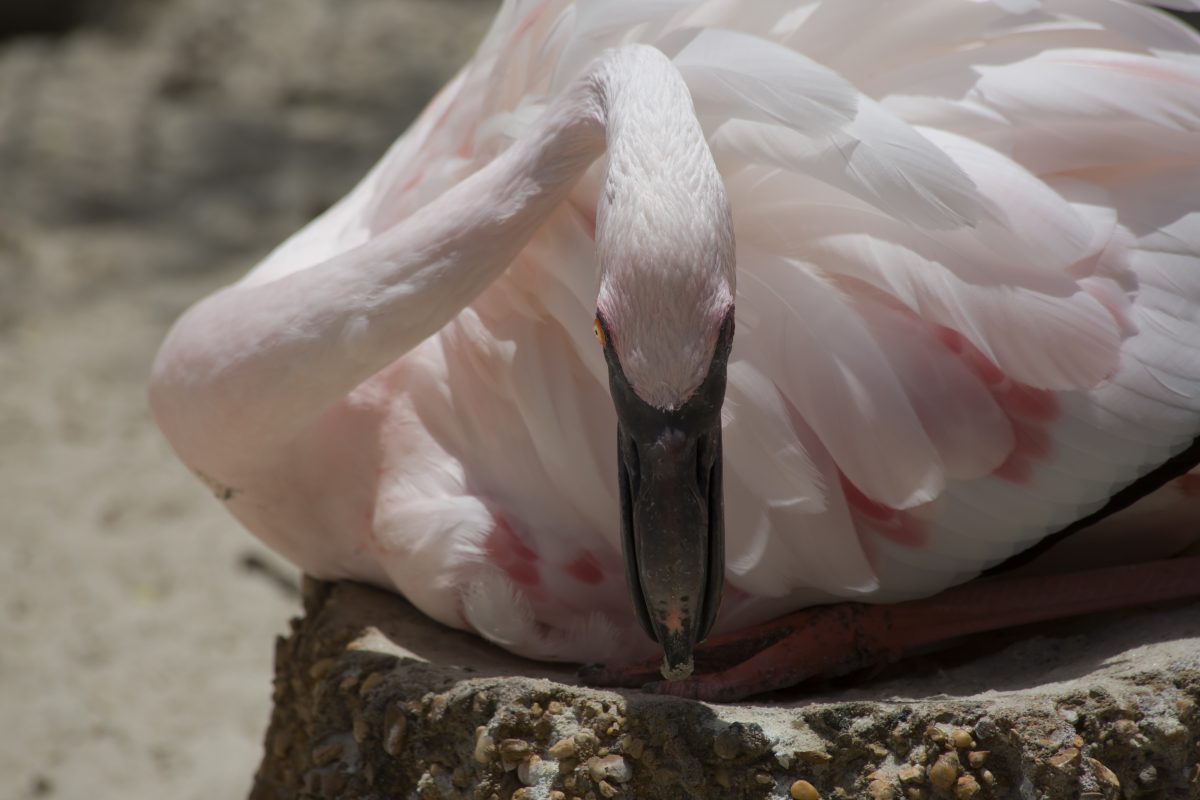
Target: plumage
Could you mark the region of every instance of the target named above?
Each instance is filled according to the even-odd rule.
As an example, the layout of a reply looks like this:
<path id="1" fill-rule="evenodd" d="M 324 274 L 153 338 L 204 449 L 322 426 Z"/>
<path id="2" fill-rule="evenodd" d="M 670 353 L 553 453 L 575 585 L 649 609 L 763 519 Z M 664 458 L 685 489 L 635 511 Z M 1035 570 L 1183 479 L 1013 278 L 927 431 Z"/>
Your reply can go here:
<path id="1" fill-rule="evenodd" d="M 432 617 L 533 657 L 592 661 L 651 646 L 638 635 L 621 568 L 614 416 L 604 358 L 591 333 L 599 273 L 602 311 L 606 275 L 639 269 L 655 243 L 630 240 L 623 214 L 633 203 L 603 196 L 604 158 L 547 201 L 535 234 L 484 278 L 412 313 L 429 322 L 394 361 L 370 370 L 373 310 L 437 271 L 392 284 L 369 274 L 346 285 L 362 313 L 318 343 L 287 309 L 327 302 L 305 286 L 364 251 L 391 265 L 389 236 L 537 131 L 574 79 L 609 48 L 643 43 L 665 52 L 684 79 L 729 201 L 737 243 L 736 334 L 723 413 L 728 585 L 718 628 L 736 628 L 804 605 L 846 598 L 879 602 L 924 596 L 972 577 L 1086 515 L 1200 437 L 1200 37 L 1162 12 L 1122 0 L 763 0 L 506 0 L 477 55 L 350 194 L 273 252 L 241 281 L 185 316 L 162 349 L 151 394 L 158 420 L 185 462 L 207 479 L 238 489 L 228 507 L 250 530 L 318 577 L 363 579 L 401 592 Z M 210 388 L 241 355 L 279 346 L 331 361 L 273 361 L 272 385 L 292 387 L 298 400 L 268 409 L 240 376 L 219 392 Z M 626 300 L 617 336 L 660 314 L 721 312 L 640 295 Z M 654 396 L 671 397 L 695 382 L 712 341 L 702 342 Z M 362 362 L 356 388 L 326 398 L 320 363 Z M 686 153 L 619 153 L 607 157 L 652 175 Z M 1194 480 L 1162 491 L 1175 506 L 1200 504 Z M 453 218 L 430 220 L 447 230 L 438 246 L 458 249 Z M 684 275 L 671 294 L 715 292 Z M 647 384 L 663 357 L 650 354 L 636 373 Z M 242 295 L 276 329 L 232 304 Z M 214 418 L 237 433 L 220 442 Z M 483 254 L 497 248 L 483 239 L 468 244 Z M 276 417 L 306 424 L 275 431 Z"/>

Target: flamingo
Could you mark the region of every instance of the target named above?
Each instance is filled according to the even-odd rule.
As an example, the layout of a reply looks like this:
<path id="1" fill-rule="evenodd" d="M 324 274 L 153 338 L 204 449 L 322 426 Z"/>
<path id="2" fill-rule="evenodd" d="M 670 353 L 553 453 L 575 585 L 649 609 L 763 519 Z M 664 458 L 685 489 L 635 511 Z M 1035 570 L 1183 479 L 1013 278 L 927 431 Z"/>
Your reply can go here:
<path id="1" fill-rule="evenodd" d="M 966 604 L 985 618 L 975 628 L 1200 591 L 1196 558 L 1174 558 L 1200 539 L 1200 423 L 1200 37 L 1162 11 L 1126 0 L 506 0 L 476 55 L 348 195 L 272 252 L 242 279 L 193 305 L 172 328 L 154 363 L 149 396 L 157 422 L 180 458 L 248 530 L 314 577 L 370 582 L 400 593 L 431 618 L 532 658 L 611 663 L 663 655 L 661 689 L 720 699 L 786 684 L 806 675 L 784 662 L 827 647 L 829 635 L 859 641 L 890 625 L 911 641 L 963 632 L 956 616 Z M 1086 543 L 1038 574 L 969 584 L 977 575 L 1066 532 Z M 786 643 L 719 673 L 689 676 L 698 644 L 712 633 L 723 659 L 745 642 Z M 635 667 L 596 672 L 598 681 L 641 675 Z"/>

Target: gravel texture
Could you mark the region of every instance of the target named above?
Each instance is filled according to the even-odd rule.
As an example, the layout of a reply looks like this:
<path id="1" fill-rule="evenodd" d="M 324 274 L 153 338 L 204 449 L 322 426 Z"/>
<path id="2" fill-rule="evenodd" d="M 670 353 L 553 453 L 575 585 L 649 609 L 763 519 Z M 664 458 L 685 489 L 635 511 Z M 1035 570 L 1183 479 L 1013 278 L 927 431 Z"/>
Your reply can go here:
<path id="1" fill-rule="evenodd" d="M 1088 619 L 1024 632 L 1020 637 L 984 637 L 944 653 L 894 667 L 884 674 L 779 694 L 758 702 L 721 706 L 627 691 L 599 691 L 578 686 L 570 669 L 525 661 L 464 634 L 440 627 L 394 596 L 360 585 L 305 582 L 305 615 L 276 646 L 275 710 L 252 797 L 256 800 L 297 797 L 546 800 L 574 798 L 858 798 L 910 800 L 941 798 L 1087 798 L 1200 798 L 1200 604 Z"/>

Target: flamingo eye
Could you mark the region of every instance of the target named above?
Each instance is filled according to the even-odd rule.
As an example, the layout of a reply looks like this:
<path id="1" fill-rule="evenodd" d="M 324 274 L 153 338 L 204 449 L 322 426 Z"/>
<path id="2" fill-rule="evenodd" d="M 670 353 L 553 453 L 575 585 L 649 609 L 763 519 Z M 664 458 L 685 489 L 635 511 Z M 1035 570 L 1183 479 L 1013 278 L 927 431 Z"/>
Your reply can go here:
<path id="1" fill-rule="evenodd" d="M 606 336 L 603 328 L 598 320 L 594 320 L 593 327 L 594 334 L 601 347 L 606 347 Z"/>

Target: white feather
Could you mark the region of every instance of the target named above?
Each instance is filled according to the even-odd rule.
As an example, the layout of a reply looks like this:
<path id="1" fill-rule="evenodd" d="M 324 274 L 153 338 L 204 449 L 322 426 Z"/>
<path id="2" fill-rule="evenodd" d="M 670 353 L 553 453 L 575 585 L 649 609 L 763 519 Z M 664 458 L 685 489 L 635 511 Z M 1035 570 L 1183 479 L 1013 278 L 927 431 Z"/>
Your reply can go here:
<path id="1" fill-rule="evenodd" d="M 816 136 L 846 124 L 853 118 L 856 108 L 856 91 L 836 74 L 792 50 L 746 34 L 715 29 L 704 29 L 675 56 L 674 62 L 687 83 L 699 115 L 781 124 L 810 136 Z"/>

